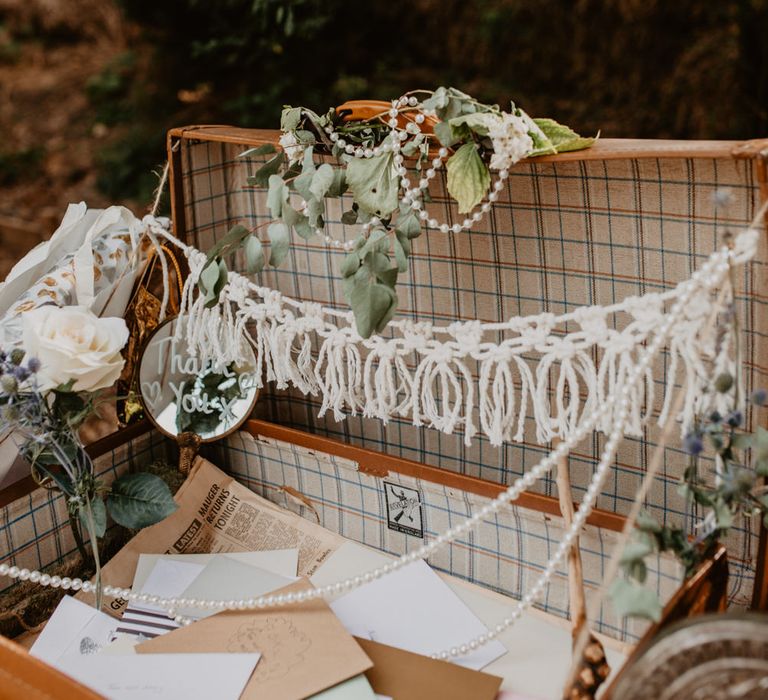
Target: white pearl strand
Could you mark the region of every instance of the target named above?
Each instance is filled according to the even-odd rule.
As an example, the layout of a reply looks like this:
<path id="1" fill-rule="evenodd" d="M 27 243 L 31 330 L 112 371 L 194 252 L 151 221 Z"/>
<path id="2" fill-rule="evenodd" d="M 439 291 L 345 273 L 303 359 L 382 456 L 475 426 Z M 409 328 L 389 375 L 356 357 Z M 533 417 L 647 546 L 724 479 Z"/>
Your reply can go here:
<path id="1" fill-rule="evenodd" d="M 401 151 L 408 134 L 416 135 L 422 132 L 419 125 L 425 121 L 425 115 L 421 112 L 414 117 L 415 121 L 408 124 L 405 130 L 399 130 L 397 117 L 401 108 L 417 108 L 420 102 L 414 97 L 403 96 L 398 99 L 392 100 L 387 123 L 390 128 L 389 140 L 372 149 L 359 147 L 349 144 L 329 125 L 324 128 L 330 139 L 346 153 L 355 158 L 369 158 L 378 156 L 389 151 L 394 153 L 394 163 L 397 175 L 401 178 L 399 183 L 404 193 L 399 201 L 405 206 L 410 206 L 417 214 L 426 227 L 438 230 L 445 234 L 452 233 L 457 234 L 465 230 L 469 231 L 474 224 L 479 222 L 497 200 L 509 176 L 509 171 L 505 169 L 501 170 L 486 200 L 479 204 L 461 223 L 449 224 L 430 217 L 421 200 L 424 192 L 428 190 L 431 181 L 436 175 L 449 153 L 447 148 L 441 147 L 416 187 L 412 187 Z M 349 250 L 353 247 L 354 243 L 335 240 L 318 228 L 317 233 L 322 236 L 326 243 Z M 362 225 L 364 234 L 381 222 L 377 217 L 373 217 L 370 221 Z"/>
<path id="2" fill-rule="evenodd" d="M 506 504 L 517 499 L 524 490 L 529 488 L 586 436 L 600 419 L 616 402 L 616 396 L 611 396 L 567 439 L 510 487 L 462 523 L 437 536 L 433 540 L 387 564 L 368 572 L 317 588 L 295 593 L 275 594 L 240 600 L 204 600 L 177 598 L 166 599 L 152 594 L 134 592 L 130 589 L 105 585 L 102 591 L 105 596 L 123 599 L 130 602 L 143 602 L 161 606 L 173 617 L 178 607 L 190 607 L 213 611 L 259 609 L 284 606 L 342 594 L 389 574 L 419 559 L 425 559 L 435 551 L 475 527 Z M 590 513 L 619 443 L 628 414 L 630 393 L 653 360 L 686 304 L 698 286 L 710 289 L 718 285 L 730 266 L 731 251 L 724 251 L 715 255 L 681 287 L 682 294 L 672 307 L 665 321 L 633 370 L 629 383 L 622 388 L 618 412 L 598 465 L 583 500 L 555 554 L 533 586 L 517 604 L 513 611 L 490 631 L 456 647 L 433 654 L 433 658 L 448 659 L 466 654 L 489 642 L 510 627 L 541 594 Z M 96 584 L 76 578 L 54 576 L 0 563 L 0 575 L 62 589 L 89 592 L 96 591 Z M 176 620 L 184 625 L 193 622 L 190 618 L 175 616 Z"/>

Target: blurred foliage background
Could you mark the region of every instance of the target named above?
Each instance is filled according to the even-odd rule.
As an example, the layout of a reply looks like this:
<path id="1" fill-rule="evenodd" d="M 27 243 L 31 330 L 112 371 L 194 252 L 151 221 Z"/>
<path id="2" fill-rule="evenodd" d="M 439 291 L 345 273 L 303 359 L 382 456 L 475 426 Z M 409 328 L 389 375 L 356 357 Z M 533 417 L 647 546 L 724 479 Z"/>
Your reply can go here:
<path id="1" fill-rule="evenodd" d="M 551 116 L 588 135 L 600 130 L 604 136 L 729 139 L 768 136 L 768 0 L 406 0 L 370 0 L 363 4 L 325 0 L 0 0 L 0 234 L 8 230 L 10 219 L 19 230 L 37 231 L 60 218 L 65 202 L 86 199 L 91 205 L 122 201 L 142 210 L 157 179 L 151 170 L 164 160 L 164 131 L 179 124 L 220 123 L 276 128 L 282 104 L 306 105 L 321 110 L 352 97 L 391 98 L 410 88 L 454 85 L 484 100 L 506 104 L 512 98 L 533 115 Z"/>

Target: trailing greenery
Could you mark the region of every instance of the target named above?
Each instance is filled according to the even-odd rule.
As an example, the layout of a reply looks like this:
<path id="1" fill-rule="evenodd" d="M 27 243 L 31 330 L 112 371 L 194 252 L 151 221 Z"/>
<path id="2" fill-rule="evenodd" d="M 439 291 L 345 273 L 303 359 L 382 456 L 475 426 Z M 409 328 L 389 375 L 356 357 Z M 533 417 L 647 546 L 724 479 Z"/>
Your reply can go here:
<path id="1" fill-rule="evenodd" d="M 521 158 L 588 148 L 596 139 L 586 138 L 551 119 L 533 119 L 513 104 L 508 114 L 495 105 L 487 105 L 454 88 L 441 87 L 433 91 L 416 91 L 395 107 L 365 120 L 348 120 L 333 108 L 321 115 L 305 107 L 284 107 L 281 119 L 281 150 L 267 144 L 247 151 L 240 156 L 272 156 L 248 179 L 251 185 L 268 188 L 267 202 L 272 218 L 265 232 L 270 243 L 268 258 L 258 232 L 236 225 L 210 252 L 198 283 L 208 306 L 215 306 L 227 278 L 226 258 L 244 245 L 248 273 L 258 273 L 268 264 L 278 268 L 287 257 L 293 234 L 304 240 L 325 235 L 325 202 L 349 194 L 353 202 L 340 220 L 346 225 L 360 224 L 364 233 L 344 247 L 350 251 L 342 264 L 343 290 L 355 317 L 358 332 L 363 338 L 382 331 L 394 315 L 398 304 L 396 285 L 399 274 L 406 273 L 413 240 L 423 232 L 418 214 L 423 205 L 405 192 L 401 180 L 405 173 L 403 158 L 423 177 L 425 165 L 440 150 L 446 161 L 448 192 L 456 202 L 459 214 L 468 214 L 490 194 L 492 170 L 504 172 Z M 434 129 L 422 128 L 427 115 L 435 120 Z M 326 157 L 324 163 L 316 159 L 316 154 Z M 428 190 L 422 196 L 428 202 Z"/>
<path id="2" fill-rule="evenodd" d="M 38 389 L 37 376 L 42 366 L 37 358 L 27 357 L 23 349 L 17 348 L 10 352 L 0 351 L 0 416 L 6 429 L 17 433 L 23 440 L 21 454 L 30 462 L 33 477 L 39 484 L 56 487 L 65 498 L 74 537 L 83 559 L 87 561 L 84 533 L 88 533 L 98 578 L 100 570 L 99 543 L 106 533 L 109 514 L 117 524 L 136 530 L 157 522 L 176 510 L 177 506 L 165 481 L 158 475 L 147 473 L 124 474 L 108 484 L 96 476 L 92 461 L 77 433 L 84 422 L 98 408 L 99 396 L 93 392 L 73 392 L 74 379 L 45 394 Z M 100 598 L 100 578 L 97 584 L 97 598 Z"/>
<path id="3" fill-rule="evenodd" d="M 680 491 L 690 503 L 703 509 L 704 515 L 697 532 L 690 533 L 680 525 L 663 525 L 644 511 L 637 520 L 634 538 L 624 550 L 621 561 L 625 576 L 612 584 L 611 595 L 619 615 L 642 617 L 657 621 L 661 614 L 661 605 L 655 592 L 643 586 L 647 577 L 646 557 L 657 552 L 672 552 L 684 567 L 686 577 L 692 575 L 700 564 L 712 553 L 720 540 L 740 519 L 760 516 L 768 528 L 768 489 L 763 481 L 768 475 L 768 430 L 760 426 L 752 433 L 742 430 L 743 414 L 739 407 L 737 383 L 730 374 L 720 374 L 711 389 L 731 398 L 733 409 L 724 416 L 715 411 L 703 418 L 684 439 L 684 446 L 690 457 L 680 485 Z M 716 473 L 702 474 L 699 462 L 706 450 L 713 454 L 717 468 Z M 750 399 L 755 406 L 768 406 L 766 390 L 757 390 Z"/>

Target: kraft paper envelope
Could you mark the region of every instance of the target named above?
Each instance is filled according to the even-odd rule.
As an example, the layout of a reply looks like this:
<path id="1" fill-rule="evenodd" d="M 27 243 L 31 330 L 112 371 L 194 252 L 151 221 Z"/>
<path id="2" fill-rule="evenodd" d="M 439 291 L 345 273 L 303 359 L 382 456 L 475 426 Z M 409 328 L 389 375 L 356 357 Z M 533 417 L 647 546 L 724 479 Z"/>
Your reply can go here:
<path id="1" fill-rule="evenodd" d="M 344 628 L 324 601 L 319 601 L 262 611 L 225 612 L 203 619 L 183 628 L 140 644 L 135 648 L 138 653 L 245 653 L 260 652 L 261 659 L 240 700 L 301 700 L 371 669 L 372 663 L 354 639 Z M 294 592 L 306 589 L 310 584 L 304 580 L 281 589 L 280 592 Z"/>
<path id="2" fill-rule="evenodd" d="M 365 674 L 375 693 L 401 700 L 494 700 L 502 682 L 502 678 L 447 662 L 438 660 L 361 638 L 355 638 L 374 664 Z"/>

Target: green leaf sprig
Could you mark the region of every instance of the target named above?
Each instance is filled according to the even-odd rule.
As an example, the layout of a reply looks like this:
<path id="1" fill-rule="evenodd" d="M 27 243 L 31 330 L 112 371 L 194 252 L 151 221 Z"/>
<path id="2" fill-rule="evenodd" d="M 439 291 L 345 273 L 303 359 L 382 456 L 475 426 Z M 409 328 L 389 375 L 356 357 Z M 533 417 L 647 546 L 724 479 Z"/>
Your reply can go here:
<path id="1" fill-rule="evenodd" d="M 621 561 L 625 577 L 614 581 L 610 591 L 615 608 L 620 615 L 640 617 L 658 621 L 661 613 L 661 605 L 655 592 L 644 587 L 647 575 L 646 557 L 659 552 L 672 552 L 683 566 L 686 578 L 691 576 L 707 557 L 711 555 L 720 540 L 741 519 L 759 516 L 768 528 L 768 491 L 764 481 L 768 474 L 768 430 L 760 426 L 753 432 L 742 431 L 743 413 L 737 406 L 737 384 L 732 375 L 726 373 L 716 377 L 711 390 L 731 397 L 733 409 L 724 416 L 715 411 L 704 417 L 685 437 L 682 445 L 689 456 L 689 463 L 684 472 L 679 489 L 689 502 L 704 510 L 704 516 L 698 532 L 689 533 L 679 525 L 661 524 L 647 512 L 642 512 L 636 521 L 634 537 L 624 550 Z M 701 475 L 699 459 L 709 447 L 720 466 L 717 474 Z M 768 405 L 768 392 L 759 389 L 751 397 L 752 404 L 759 407 Z"/>
<path id="2" fill-rule="evenodd" d="M 401 185 L 395 153 L 385 145 L 393 138 L 387 110 L 367 120 L 347 121 L 333 109 L 321 115 L 302 107 L 285 106 L 281 116 L 280 150 L 268 143 L 242 152 L 241 157 L 270 157 L 247 179 L 250 185 L 267 189 L 267 204 L 272 220 L 265 225 L 270 248 L 265 247 L 256 230 L 237 225 L 210 250 L 198 284 L 208 307 L 216 306 L 227 279 L 227 261 L 240 247 L 244 249 L 248 274 L 260 273 L 266 266 L 279 267 L 289 256 L 293 233 L 305 241 L 325 234 L 327 200 L 350 194 L 353 203 L 340 217 L 345 226 L 363 225 L 364 237 L 344 246 L 349 252 L 342 265 L 343 290 L 355 316 L 357 331 L 363 338 L 382 331 L 397 310 L 396 280 L 399 274 L 406 273 L 413 240 L 421 234 L 421 220 L 406 196 L 401 199 Z M 418 113 L 438 119 L 433 132 L 419 129 L 413 122 L 400 129 L 399 152 L 420 171 L 437 149 L 445 149 L 448 193 L 456 201 L 459 214 L 470 212 L 489 194 L 495 147 L 503 142 L 498 133 L 511 118 L 528 148 L 507 160 L 588 148 L 596 139 L 583 137 L 551 119 L 533 119 L 513 104 L 507 115 L 496 105 L 485 104 L 454 88 L 440 87 L 433 91 L 409 92 L 410 102 L 396 111 L 403 115 Z M 315 163 L 315 155 L 333 158 L 332 162 Z M 428 192 L 423 191 L 423 202 L 430 202 Z"/>

